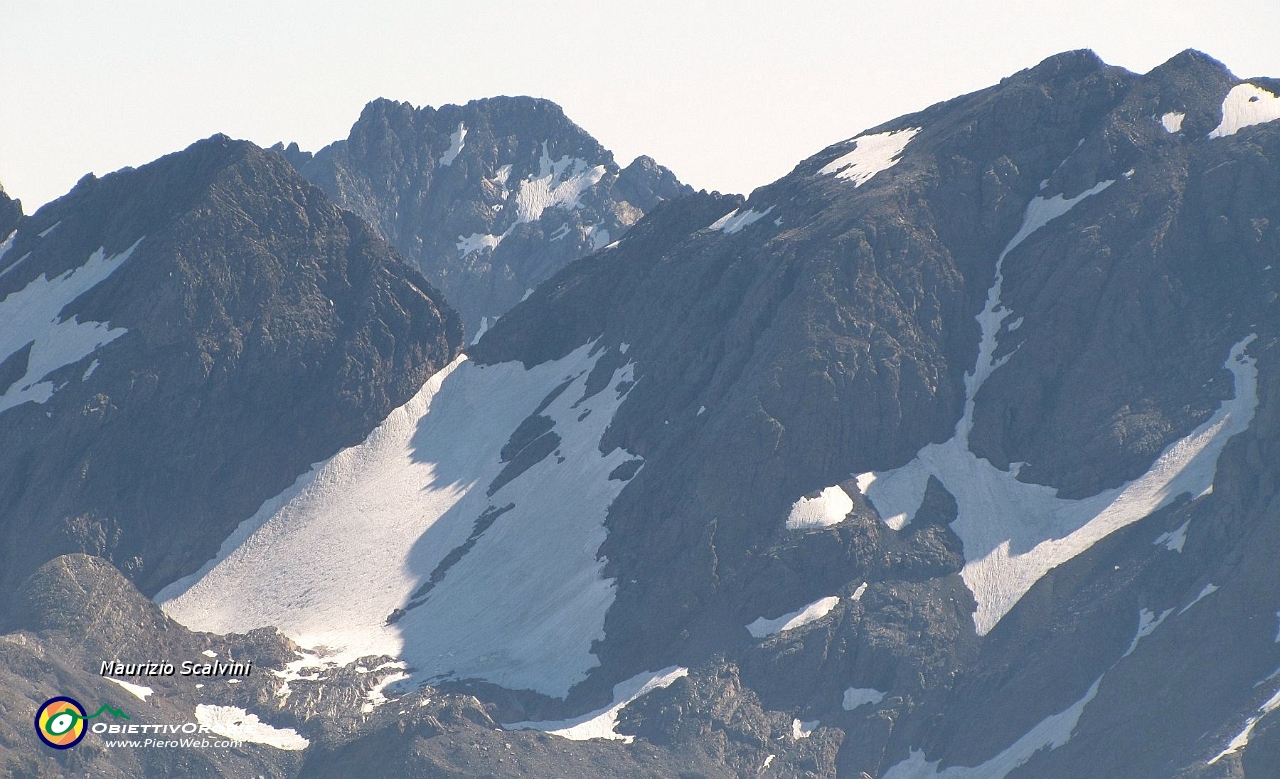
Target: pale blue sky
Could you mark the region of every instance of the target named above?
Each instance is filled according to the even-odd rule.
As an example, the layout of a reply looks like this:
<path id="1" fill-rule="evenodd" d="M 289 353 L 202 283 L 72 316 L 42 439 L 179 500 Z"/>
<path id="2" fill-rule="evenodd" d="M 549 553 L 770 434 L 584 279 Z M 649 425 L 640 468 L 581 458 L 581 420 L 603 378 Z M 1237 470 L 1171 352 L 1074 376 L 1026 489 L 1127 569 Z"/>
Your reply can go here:
<path id="1" fill-rule="evenodd" d="M 404 0 L 290 2 L 119 0 L 5 0 L 0 16 L 0 181 L 28 210 L 64 193 L 82 174 L 141 164 L 218 131 L 264 144 L 293 139 L 310 151 L 344 136 L 366 102 L 380 96 L 431 106 L 498 94 L 528 94 L 553 99 L 625 164 L 637 154 L 650 154 L 695 187 L 745 192 L 785 174 L 799 159 L 867 127 L 988 84 L 1061 50 L 1090 47 L 1111 63 L 1143 73 L 1186 47 L 1198 48 L 1220 59 L 1239 76 L 1280 75 L 1280 19 L 1275 0 L 1158 3 L 1081 0 L 1053 2 L 801 2 L 775 3 L 412 2 Z"/>

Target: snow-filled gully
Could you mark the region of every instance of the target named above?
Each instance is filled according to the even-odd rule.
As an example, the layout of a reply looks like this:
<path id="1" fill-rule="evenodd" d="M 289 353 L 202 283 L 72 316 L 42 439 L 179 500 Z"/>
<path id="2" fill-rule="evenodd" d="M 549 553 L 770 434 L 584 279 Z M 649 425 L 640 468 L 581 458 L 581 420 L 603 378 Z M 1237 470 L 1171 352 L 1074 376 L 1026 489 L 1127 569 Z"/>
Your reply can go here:
<path id="1" fill-rule="evenodd" d="M 1218 459 L 1228 440 L 1249 426 L 1258 402 L 1256 361 L 1244 352 L 1256 336 L 1247 335 L 1231 347 L 1224 366 L 1232 373 L 1235 392 L 1208 421 L 1166 448 L 1147 472 L 1127 484 L 1081 500 L 1061 499 L 1052 488 L 1017 481 L 1019 464 L 1004 472 L 969 451 L 975 397 L 985 380 L 1009 358 L 995 359 L 996 337 L 1010 312 L 1000 302 L 1005 257 L 1033 232 L 1069 210 L 1075 203 L 1110 186 L 1108 180 L 1072 199 L 1036 197 L 1027 208 L 1022 227 L 997 259 L 995 279 L 979 321 L 981 332 L 979 356 L 973 371 L 966 376 L 966 404 L 952 439 L 924 447 L 913 461 L 898 469 L 857 475 L 858 485 L 888 524 L 897 530 L 909 524 L 921 504 L 929 476 L 936 477 L 956 499 L 959 514 L 950 526 L 962 540 L 966 561 L 961 576 L 979 604 L 974 616 L 976 632 L 985 636 L 1045 572 L 1083 552 L 1107 535 L 1147 516 L 1185 493 L 1197 497 L 1211 491 Z M 917 749 L 885 774 L 886 779 L 1000 778 L 1027 762 L 1038 750 L 1058 748 L 1069 741 L 1086 706 L 1098 692 L 1101 676 L 1078 701 L 1039 724 L 982 765 L 940 767 L 940 761 L 930 761 Z M 1144 609 L 1126 657 L 1171 614 L 1172 608 L 1159 614 Z M 1186 525 L 1156 541 L 1181 552 Z M 1223 754 L 1245 742 L 1256 717 Z M 1179 614 L 1215 589 L 1211 584 Z"/>
<path id="2" fill-rule="evenodd" d="M 1019 463 L 1004 472 L 969 451 L 976 396 L 986 380 L 1008 360 L 1012 353 L 996 358 L 997 337 L 1013 312 L 1001 302 L 1004 264 L 1010 253 L 1037 230 L 1070 211 L 1076 204 L 1107 189 L 1115 181 L 1106 180 L 1071 198 L 1037 196 L 1028 204 L 1021 227 L 996 259 L 995 277 L 978 320 L 980 327 L 979 353 L 974 368 L 965 377 L 965 405 L 951 440 L 922 448 L 911 462 L 893 470 L 856 474 L 856 483 L 887 524 L 897 531 L 909 524 L 920 507 L 929 478 L 935 476 L 957 501 L 958 513 L 951 526 L 962 541 L 966 561 L 961 576 L 978 601 L 973 623 L 980 636 L 989 632 L 1043 575 L 1113 532 L 1147 516 L 1186 493 L 1199 497 L 1211 489 L 1219 454 L 1229 439 L 1249 426 L 1257 403 L 1257 373 L 1254 359 L 1245 354 L 1255 335 L 1247 335 L 1232 347 L 1224 365 L 1233 374 L 1235 393 L 1210 419 L 1165 449 L 1146 473 L 1128 483 L 1081 500 L 1060 499 L 1053 488 L 1018 481 Z M 831 487 L 819 499 L 799 498 L 787 519 L 788 530 L 823 527 L 840 522 L 849 508 Z"/>

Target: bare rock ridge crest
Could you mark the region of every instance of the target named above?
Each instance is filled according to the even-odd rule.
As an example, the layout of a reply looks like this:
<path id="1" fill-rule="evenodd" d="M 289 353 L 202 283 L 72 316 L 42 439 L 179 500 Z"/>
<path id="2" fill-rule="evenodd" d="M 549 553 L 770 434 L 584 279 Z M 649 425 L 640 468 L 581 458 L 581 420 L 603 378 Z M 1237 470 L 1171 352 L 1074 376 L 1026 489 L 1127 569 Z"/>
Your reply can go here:
<path id="1" fill-rule="evenodd" d="M 518 97 L 423 109 L 380 99 L 367 106 L 348 138 L 313 154 L 283 144 L 271 153 L 218 135 L 146 166 L 92 179 L 30 217 L 0 196 L 0 320 L 21 323 L 0 333 L 0 606 L 0 708 L 28 712 L 55 691 L 125 707 L 141 722 L 183 722 L 199 715 L 252 739 L 231 752 L 113 751 L 92 740 L 58 755 L 34 742 L 25 718 L 0 721 L 0 774 L 330 776 L 841 776 L 895 779 L 1116 776 L 1271 777 L 1280 765 L 1280 580 L 1274 575 L 1280 528 L 1280 81 L 1240 78 L 1193 50 L 1137 75 L 1080 50 L 1056 55 L 993 86 L 898 118 L 819 151 L 749 197 L 690 191 L 647 158 L 625 169 L 551 103 Z M 141 653 L 149 646 L 179 659 L 251 657 L 261 671 L 241 680 L 134 679 L 146 692 L 101 679 L 98 655 Z M 41 316 L 3 319 L 17 301 Z"/>

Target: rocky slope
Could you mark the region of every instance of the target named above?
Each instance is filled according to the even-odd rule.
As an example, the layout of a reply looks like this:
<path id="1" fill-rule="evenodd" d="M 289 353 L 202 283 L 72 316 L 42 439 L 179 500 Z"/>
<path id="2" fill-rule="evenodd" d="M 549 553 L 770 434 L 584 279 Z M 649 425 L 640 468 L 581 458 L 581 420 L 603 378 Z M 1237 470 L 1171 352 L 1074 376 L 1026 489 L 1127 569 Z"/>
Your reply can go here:
<path id="1" fill-rule="evenodd" d="M 238 524 L 315 462 L 360 439 L 459 350 L 461 322 L 432 288 L 357 217 L 338 208 L 277 156 L 219 135 L 141 168 L 82 180 L 72 192 L 21 221 L 0 258 L 0 452 L 0 616 L 15 588 L 41 563 L 61 553 L 88 552 L 109 559 L 147 593 L 198 568 Z"/>
<path id="2" fill-rule="evenodd" d="M 900 119 L 818 154 L 741 204 L 673 206 L 734 213 L 694 232 L 657 212 L 618 247 L 573 265 L 507 316 L 471 352 L 476 361 L 540 363 L 587 341 L 634 364 L 634 384 L 600 446 L 635 452 L 645 464 L 610 508 L 604 554 L 619 589 L 597 652 L 614 677 L 674 663 L 738 669 L 767 709 L 788 710 L 836 740 L 840 773 L 885 776 L 1227 775 L 1249 765 L 1249 750 L 1215 759 L 1274 693 L 1276 580 L 1250 571 L 1268 557 L 1275 513 L 1274 408 L 1279 187 L 1271 161 L 1280 152 L 1274 81 L 1242 86 L 1216 62 L 1189 51 L 1143 77 L 1106 66 L 1090 53 L 1063 54 L 986 90 Z M 715 716 L 674 684 L 645 702 L 643 732 L 659 744 Z M 802 612 L 818 620 L 761 641 L 752 621 Z M 1260 764 L 1275 767 L 1262 720 L 1251 746 Z M 1190 609 L 1199 594 L 1217 601 Z"/>
<path id="3" fill-rule="evenodd" d="M 619 238 L 655 204 L 690 192 L 671 172 L 645 156 L 620 169 L 611 154 L 549 101 L 524 97 L 499 97 L 457 105 L 417 108 L 381 98 L 368 104 L 347 138 L 310 155 L 293 144 L 275 148 L 341 206 L 361 215 L 422 271 L 462 315 L 470 339 L 520 301 L 526 293 L 568 263 Z"/>
<path id="4" fill-rule="evenodd" d="M 275 775 L 864 776 L 892 779 L 1091 776 L 1270 777 L 1280 764 L 1280 643 L 1277 639 L 1280 452 L 1280 231 L 1280 81 L 1240 81 L 1207 56 L 1187 51 L 1144 76 L 1108 66 L 1090 52 L 1068 52 L 964 97 L 901 118 L 823 150 L 748 198 L 701 193 L 657 204 L 619 241 L 564 267 L 491 327 L 466 355 L 410 389 L 369 435 L 278 490 L 201 570 L 176 572 L 150 607 L 89 557 L 60 558 L 43 567 L 17 595 L 5 662 L 36 675 L 58 639 L 80 580 L 101 581 L 121 604 L 95 627 L 114 635 L 135 620 L 151 642 L 255 656 L 281 674 L 209 693 L 309 740 L 304 751 L 251 747 L 208 771 L 254 770 Z M 203 699 L 175 686 L 151 700 L 184 712 Z M 59 684 L 83 683 L 87 657 L 69 662 Z M 11 704 L 20 709 L 56 686 L 45 681 Z M 41 213 L 23 222 L 20 237 L 49 227 Z M 280 149 L 306 170 L 312 163 L 297 149 Z"/>

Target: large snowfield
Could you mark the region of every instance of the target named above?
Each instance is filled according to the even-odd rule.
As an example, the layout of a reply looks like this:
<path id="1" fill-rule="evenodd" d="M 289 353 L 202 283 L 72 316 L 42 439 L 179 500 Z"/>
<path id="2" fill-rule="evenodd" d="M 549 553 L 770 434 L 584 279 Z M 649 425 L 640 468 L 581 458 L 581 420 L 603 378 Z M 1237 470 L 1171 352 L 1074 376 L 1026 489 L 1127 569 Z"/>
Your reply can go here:
<path id="1" fill-rule="evenodd" d="M 415 682 L 471 678 L 562 697 L 598 663 L 591 643 L 603 638 L 604 618 L 616 592 L 597 553 L 605 538 L 605 514 L 625 482 L 607 479 L 612 470 L 632 456 L 623 451 L 599 452 L 600 439 L 624 396 L 613 387 L 631 377 L 630 365 L 616 371 L 606 390 L 582 401 L 586 376 L 598 358 L 587 345 L 560 359 L 526 370 L 516 362 L 484 367 L 460 358 L 430 379 L 410 402 L 393 412 L 365 441 L 316 466 L 237 529 L 203 570 L 164 589 L 156 598 L 168 614 L 193 629 L 226 633 L 273 625 L 322 657 L 344 664 L 363 656 L 386 655 L 406 660 Z M 489 495 L 485 494 L 504 467 L 499 454 L 514 431 L 555 388 L 568 384 L 540 413 L 555 422 L 556 450 Z M 436 582 L 425 595 L 420 590 L 436 572 Z M 487 528 L 476 524 L 488 510 Z"/>

